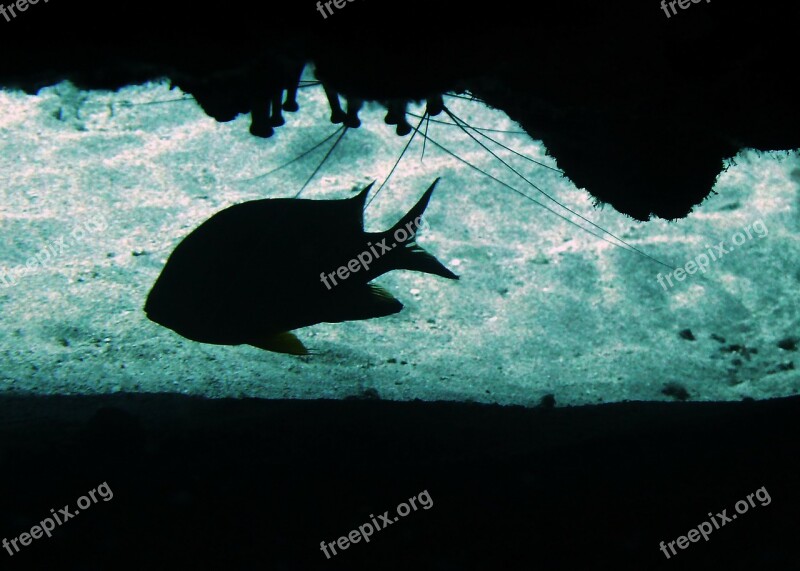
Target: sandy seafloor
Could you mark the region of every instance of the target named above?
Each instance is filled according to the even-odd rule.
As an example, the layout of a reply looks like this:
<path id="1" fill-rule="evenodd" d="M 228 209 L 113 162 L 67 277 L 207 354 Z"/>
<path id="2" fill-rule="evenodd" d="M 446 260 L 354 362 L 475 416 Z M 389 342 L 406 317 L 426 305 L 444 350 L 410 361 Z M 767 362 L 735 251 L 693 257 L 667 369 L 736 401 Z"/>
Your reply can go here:
<path id="1" fill-rule="evenodd" d="M 704 276 L 693 275 L 665 291 L 655 277 L 666 268 L 585 233 L 428 144 L 423 161 L 418 137 L 387 185 L 365 213 L 368 230 L 385 229 L 398 219 L 437 176 L 443 177 L 427 211 L 430 228 L 418 241 L 462 277 L 458 282 L 406 271 L 389 273 L 378 280 L 407 306 L 397 316 L 367 321 L 319 325 L 296 332 L 315 355 L 301 358 L 267 352 L 247 346 L 227 347 L 193 343 L 149 321 L 141 311 L 146 296 L 173 247 L 193 228 L 225 206 L 252 199 L 294 196 L 324 155 L 326 147 L 269 177 L 255 178 L 292 158 L 334 131 L 320 87 L 302 89 L 299 110 L 267 141 L 248 134 L 249 115 L 221 125 L 205 115 L 196 103 L 162 82 L 110 92 L 83 92 L 64 82 L 33 97 L 17 91 L 0 91 L 0 266 L 17 284 L 0 286 L 0 390 L 6 393 L 83 394 L 126 392 L 168 392 L 214 397 L 423 399 L 535 405 L 548 394 L 560 405 L 679 398 L 683 388 L 694 401 L 761 399 L 798 394 L 800 355 L 791 346 L 800 333 L 800 159 L 797 154 L 741 152 L 720 176 L 713 195 L 684 220 L 638 223 L 610 208 L 594 209 L 590 195 L 556 172 L 528 162 L 487 142 L 538 186 L 578 212 L 656 258 L 680 266 L 724 239 L 728 249 L 736 233 L 757 222 L 766 228 L 711 265 Z M 350 130 L 303 194 L 305 198 L 344 198 L 373 179 L 383 181 L 408 140 L 397 137 L 377 107 L 362 112 L 363 128 Z M 540 200 L 545 200 L 455 127 L 431 123 L 430 135 L 448 148 Z M 452 109 L 475 126 L 516 131 L 518 127 L 499 111 L 462 99 L 447 99 Z M 488 133 L 505 144 L 554 168 L 558 165 L 541 144 L 519 133 Z M 23 272 L 27 260 L 55 241 L 59 244 L 44 266 Z M 252 264 L 269 264 L 267 252 Z"/>

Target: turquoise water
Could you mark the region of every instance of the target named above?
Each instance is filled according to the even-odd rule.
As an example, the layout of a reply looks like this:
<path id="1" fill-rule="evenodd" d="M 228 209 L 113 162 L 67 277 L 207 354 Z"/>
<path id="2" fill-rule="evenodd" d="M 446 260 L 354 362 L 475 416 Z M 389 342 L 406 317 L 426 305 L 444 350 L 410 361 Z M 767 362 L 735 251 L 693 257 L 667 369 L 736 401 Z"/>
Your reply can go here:
<path id="1" fill-rule="evenodd" d="M 358 397 L 492 402 L 535 406 L 548 394 L 560 405 L 636 400 L 733 400 L 794 395 L 800 386 L 794 338 L 800 337 L 800 307 L 797 230 L 800 223 L 800 160 L 796 154 L 741 152 L 721 173 L 712 196 L 683 221 L 638 223 L 608 208 L 594 209 L 590 195 L 557 172 L 558 162 L 501 112 L 467 100 L 447 98 L 446 103 L 471 125 L 509 132 L 484 131 L 487 135 L 543 165 L 531 163 L 485 139 L 485 143 L 549 195 L 656 259 L 688 269 L 722 241 L 730 252 L 680 280 L 665 281 L 666 267 L 587 233 L 428 143 L 423 158 L 421 137 L 416 138 L 384 188 L 365 211 L 367 230 L 383 230 L 394 224 L 436 177 L 443 177 L 428 209 L 428 225 L 419 242 L 462 277 L 459 282 L 408 272 L 392 272 L 377 280 L 406 305 L 402 313 L 378 320 L 316 325 L 295 332 L 316 355 L 300 358 L 266 352 L 248 346 L 226 347 L 193 343 L 147 320 L 142 311 L 145 297 L 175 245 L 192 229 L 226 206 L 252 199 L 295 196 L 318 166 L 330 143 L 277 172 L 263 176 L 335 132 L 321 87 L 302 89 L 299 110 L 267 141 L 249 135 L 247 115 L 222 125 L 207 117 L 191 98 L 158 82 L 115 92 L 83 92 L 64 82 L 32 96 L 14 91 L 0 91 L 0 230 L 2 281 L 0 288 L 0 391 L 37 394 L 89 394 L 123 392 L 168 392 L 199 395 L 305 399 Z M 362 128 L 348 131 L 304 191 L 303 198 L 345 198 L 373 180 L 384 181 L 408 141 L 383 122 L 384 109 L 368 106 L 361 115 Z M 554 209 L 559 208 L 521 180 L 456 127 L 431 122 L 428 135 L 457 155 Z"/>

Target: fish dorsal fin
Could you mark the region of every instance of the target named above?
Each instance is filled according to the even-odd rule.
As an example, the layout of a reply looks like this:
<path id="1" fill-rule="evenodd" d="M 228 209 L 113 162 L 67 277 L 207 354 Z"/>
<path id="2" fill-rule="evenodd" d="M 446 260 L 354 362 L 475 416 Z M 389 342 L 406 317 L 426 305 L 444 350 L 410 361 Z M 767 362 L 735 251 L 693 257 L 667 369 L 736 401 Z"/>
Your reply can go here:
<path id="1" fill-rule="evenodd" d="M 270 335 L 250 342 L 249 344 L 255 347 L 268 351 L 293 355 L 308 355 L 309 353 L 303 343 L 291 332 L 282 332 L 276 334 Z"/>
<path id="2" fill-rule="evenodd" d="M 350 199 L 357 213 L 357 217 L 359 228 L 363 231 L 364 226 L 363 219 L 363 213 L 365 208 L 366 200 L 370 190 L 374 185 L 376 181 L 373 181 L 365 187 L 355 196 Z"/>
<path id="3" fill-rule="evenodd" d="M 332 310 L 326 321 L 335 323 L 344 321 L 368 319 L 387 316 L 401 311 L 404 305 L 386 290 L 377 284 L 367 284 L 343 293 L 337 297 L 333 305 Z"/>

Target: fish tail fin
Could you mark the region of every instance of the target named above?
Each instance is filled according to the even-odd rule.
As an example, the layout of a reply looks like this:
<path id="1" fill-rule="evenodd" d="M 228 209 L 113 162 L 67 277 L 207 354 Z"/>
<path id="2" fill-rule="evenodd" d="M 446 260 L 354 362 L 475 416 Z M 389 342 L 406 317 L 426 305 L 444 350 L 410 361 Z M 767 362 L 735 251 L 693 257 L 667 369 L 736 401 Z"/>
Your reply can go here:
<path id="1" fill-rule="evenodd" d="M 404 269 L 432 274 L 451 279 L 460 279 L 457 275 L 444 266 L 438 259 L 418 245 L 415 240 L 418 229 L 422 226 L 422 217 L 435 187 L 440 179 L 438 177 L 426 191 L 416 204 L 386 234 L 394 245 L 391 252 L 391 266 L 396 269 Z"/>

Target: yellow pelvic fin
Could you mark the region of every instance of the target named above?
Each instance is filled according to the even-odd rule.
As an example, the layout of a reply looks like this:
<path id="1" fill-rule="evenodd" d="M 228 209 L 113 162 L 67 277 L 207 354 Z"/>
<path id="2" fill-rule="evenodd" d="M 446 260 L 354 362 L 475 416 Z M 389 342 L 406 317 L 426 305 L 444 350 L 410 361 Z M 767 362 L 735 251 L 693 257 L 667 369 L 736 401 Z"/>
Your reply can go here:
<path id="1" fill-rule="evenodd" d="M 309 353 L 307 349 L 301 341 L 291 332 L 282 332 L 252 341 L 249 344 L 255 347 L 272 352 L 294 355 L 308 355 Z"/>

